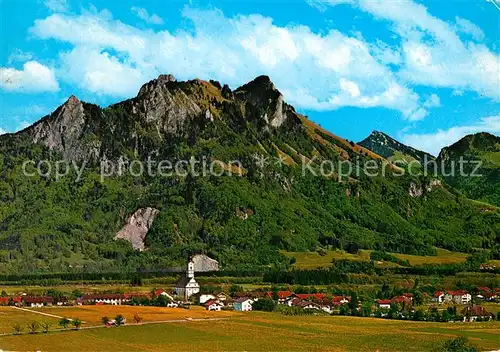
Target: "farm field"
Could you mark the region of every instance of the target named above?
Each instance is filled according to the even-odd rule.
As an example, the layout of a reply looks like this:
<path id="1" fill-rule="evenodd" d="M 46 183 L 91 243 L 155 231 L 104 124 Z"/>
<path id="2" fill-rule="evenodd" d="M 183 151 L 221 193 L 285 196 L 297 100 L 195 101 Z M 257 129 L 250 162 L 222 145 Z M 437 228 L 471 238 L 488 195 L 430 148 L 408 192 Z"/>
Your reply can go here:
<path id="1" fill-rule="evenodd" d="M 370 261 L 370 250 L 362 250 L 357 254 L 352 254 L 339 250 L 331 250 L 326 252 L 326 255 L 322 256 L 315 252 L 283 252 L 288 256 L 297 258 L 294 266 L 301 269 L 312 269 L 322 267 L 327 267 L 331 265 L 333 259 L 340 260 L 344 259 L 349 260 Z M 444 264 L 464 262 L 468 255 L 464 253 L 454 252 L 442 249 L 437 249 L 437 256 L 422 256 L 394 253 L 390 253 L 398 258 L 407 260 L 411 265 L 434 264 Z M 388 266 L 395 265 L 394 263 L 384 263 L 378 266 Z"/>
<path id="2" fill-rule="evenodd" d="M 58 319 L 46 316 L 31 313 L 9 307 L 4 307 L 0 306 L 0 334 L 7 333 L 12 333 L 12 325 L 18 324 L 23 325 L 26 331 L 26 324 L 33 321 L 40 322 L 50 321 L 53 327 L 57 327 Z"/>
<path id="3" fill-rule="evenodd" d="M 431 323 L 336 316 L 285 316 L 275 313 L 252 312 L 231 317 L 227 320 L 211 321 L 199 321 L 105 328 L 87 329 L 79 331 L 53 332 L 45 334 L 0 337 L 0 349 L 21 351 L 32 350 L 57 351 L 162 351 L 170 350 L 187 351 L 221 350 L 234 351 L 238 350 L 255 351 L 265 350 L 280 351 L 347 351 L 430 351 L 442 342 L 457 336 L 465 336 L 482 349 L 491 350 L 500 348 L 500 322 L 478 323 Z"/>
<path id="4" fill-rule="evenodd" d="M 87 306 L 59 307 L 53 307 L 35 308 L 34 311 L 60 316 L 72 319 L 78 318 L 85 322 L 83 326 L 90 326 L 101 325 L 101 318 L 105 316 L 111 319 L 120 314 L 126 318 L 127 322 L 132 323 L 134 315 L 137 314 L 141 316 L 145 322 L 152 322 L 174 320 L 190 318 L 196 319 L 211 318 L 218 318 L 236 316 L 242 315 L 242 313 L 231 311 L 219 311 L 221 312 L 207 311 L 204 307 L 198 306 L 193 306 L 189 309 L 177 308 L 153 307 L 141 306 L 130 306 L 92 305 Z"/>

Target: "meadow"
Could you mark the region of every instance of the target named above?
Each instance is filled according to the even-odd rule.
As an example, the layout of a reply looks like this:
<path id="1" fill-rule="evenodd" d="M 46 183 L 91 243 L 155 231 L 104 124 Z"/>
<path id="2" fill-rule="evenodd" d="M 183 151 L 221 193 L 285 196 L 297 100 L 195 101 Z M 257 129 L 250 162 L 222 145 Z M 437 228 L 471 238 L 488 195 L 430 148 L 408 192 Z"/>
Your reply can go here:
<path id="1" fill-rule="evenodd" d="M 329 267 L 334 259 L 339 260 L 369 261 L 371 250 L 360 250 L 358 254 L 353 254 L 340 250 L 328 250 L 325 255 L 321 255 L 317 252 L 282 252 L 285 254 L 296 259 L 294 266 L 299 269 L 311 269 L 325 267 Z M 411 265 L 434 264 L 447 264 L 464 262 L 468 255 L 464 253 L 454 252 L 437 248 L 437 256 L 424 256 L 395 253 L 390 253 L 397 258 L 407 260 Z M 393 266 L 397 264 L 387 262 L 377 264 L 380 267 L 384 267 Z"/>
<path id="2" fill-rule="evenodd" d="M 78 331 L 50 332 L 46 334 L 11 336 L 0 337 L 0 349 L 23 351 L 31 350 L 54 351 L 163 351 L 171 350 L 188 351 L 224 350 L 229 351 L 374 351 L 430 351 L 445 341 L 458 336 L 464 336 L 482 349 L 491 350 L 500 348 L 500 322 L 474 323 L 431 323 L 337 316 L 285 316 L 275 313 L 252 312 L 243 314 L 237 314 L 226 312 L 210 312 L 215 316 L 226 316 L 228 320 L 210 321 L 190 321 L 145 325 L 136 325 L 108 328 L 85 329 Z M 99 316 L 115 312 L 115 308 L 126 314 L 132 314 L 128 310 L 136 307 L 99 307 L 84 314 L 82 307 L 79 316 L 94 322 Z M 144 311 L 144 316 L 151 314 Z M 158 309 L 139 307 L 141 309 Z M 62 310 L 66 308 L 52 308 Z"/>

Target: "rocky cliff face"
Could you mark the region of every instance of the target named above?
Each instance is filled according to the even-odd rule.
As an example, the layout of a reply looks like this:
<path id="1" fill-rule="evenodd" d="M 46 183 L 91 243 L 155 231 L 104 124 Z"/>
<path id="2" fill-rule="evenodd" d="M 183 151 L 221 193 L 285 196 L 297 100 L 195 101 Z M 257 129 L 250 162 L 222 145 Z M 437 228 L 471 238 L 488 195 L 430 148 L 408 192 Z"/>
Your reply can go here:
<path id="1" fill-rule="evenodd" d="M 218 261 L 211 258 L 205 255 L 199 254 L 198 255 L 194 255 L 191 259 L 194 263 L 194 268 L 195 272 L 206 272 L 219 271 L 219 265 Z"/>
<path id="2" fill-rule="evenodd" d="M 95 144 L 87 143 L 83 140 L 83 134 L 88 116 L 84 103 L 74 96 L 71 96 L 68 100 L 51 115 L 43 119 L 27 130 L 34 142 L 42 144 L 51 149 L 62 153 L 66 158 L 74 160 L 79 160 L 98 153 L 100 144 L 97 140 Z"/>
<path id="3" fill-rule="evenodd" d="M 158 214 L 159 210 L 152 208 L 148 208 L 139 209 L 127 219 L 126 225 L 116 234 L 115 239 L 122 239 L 131 242 L 134 249 L 141 251 L 145 250 L 145 239 L 147 234 Z"/>
<path id="4" fill-rule="evenodd" d="M 284 102 L 284 98 L 267 76 L 261 76 L 232 92 L 227 85 L 221 86 L 217 81 L 205 81 L 197 79 L 180 82 L 171 75 L 160 75 L 159 77 L 143 85 L 135 98 L 102 109 L 94 105 L 84 103 L 73 96 L 52 114 L 21 133 L 28 133 L 33 141 L 61 153 L 70 160 L 95 159 L 112 159 L 130 152 L 136 155 L 157 150 L 165 145 L 165 141 L 172 141 L 176 138 L 187 137 L 195 131 L 203 129 L 218 120 L 229 126 L 237 126 L 257 117 L 263 122 L 259 123 L 261 130 L 278 129 L 292 116 L 296 115 L 293 109 Z"/>

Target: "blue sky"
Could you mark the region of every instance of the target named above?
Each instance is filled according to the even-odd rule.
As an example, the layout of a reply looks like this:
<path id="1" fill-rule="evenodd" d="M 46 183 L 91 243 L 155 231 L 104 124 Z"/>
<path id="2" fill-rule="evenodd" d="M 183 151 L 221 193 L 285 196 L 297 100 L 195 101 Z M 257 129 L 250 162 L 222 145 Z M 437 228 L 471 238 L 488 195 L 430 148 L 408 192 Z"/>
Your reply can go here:
<path id="1" fill-rule="evenodd" d="M 373 130 L 383 131 L 412 146 L 437 154 L 442 146 L 451 144 L 466 134 L 485 131 L 500 135 L 500 65 L 499 61 L 500 3 L 496 0 L 443 1 L 381 0 L 163 1 L 0 0 L 0 133 L 13 132 L 23 128 L 49 113 L 73 94 L 83 100 L 104 106 L 135 96 L 141 85 L 162 73 L 172 73 L 179 79 L 216 79 L 235 88 L 261 74 L 269 75 L 288 102 L 310 118 L 336 134 L 355 141 L 361 140 Z"/>

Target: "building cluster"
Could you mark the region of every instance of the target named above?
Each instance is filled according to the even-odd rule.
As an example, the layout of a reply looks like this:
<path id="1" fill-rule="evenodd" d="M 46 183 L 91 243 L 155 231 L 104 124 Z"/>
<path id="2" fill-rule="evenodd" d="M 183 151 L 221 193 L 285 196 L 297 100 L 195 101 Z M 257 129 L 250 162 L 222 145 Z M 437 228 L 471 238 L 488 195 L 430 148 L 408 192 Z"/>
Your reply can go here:
<path id="1" fill-rule="evenodd" d="M 464 305 L 468 304 L 472 301 L 473 295 L 465 290 L 454 290 L 450 291 L 438 291 L 434 293 L 432 300 L 433 302 L 441 304 L 444 303 L 449 303 L 460 304 Z M 487 302 L 492 302 L 496 301 L 500 299 L 500 288 L 492 289 L 485 287 L 477 287 L 475 295 L 476 298 Z"/>
<path id="2" fill-rule="evenodd" d="M 334 309 L 350 302 L 351 297 L 343 296 L 332 296 L 321 293 L 314 293 L 298 294 L 291 291 L 263 292 L 253 292 L 235 293 L 234 297 L 230 297 L 223 292 L 211 294 L 202 294 L 199 298 L 199 303 L 204 306 L 208 310 L 213 310 L 218 311 L 224 309 L 224 307 L 238 311 L 251 311 L 254 303 L 260 299 L 271 299 L 276 300 L 278 304 L 282 304 L 291 307 L 299 307 L 305 309 L 312 309 L 326 312 L 331 314 Z"/>

